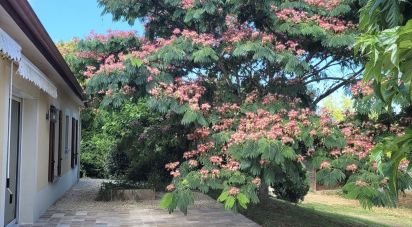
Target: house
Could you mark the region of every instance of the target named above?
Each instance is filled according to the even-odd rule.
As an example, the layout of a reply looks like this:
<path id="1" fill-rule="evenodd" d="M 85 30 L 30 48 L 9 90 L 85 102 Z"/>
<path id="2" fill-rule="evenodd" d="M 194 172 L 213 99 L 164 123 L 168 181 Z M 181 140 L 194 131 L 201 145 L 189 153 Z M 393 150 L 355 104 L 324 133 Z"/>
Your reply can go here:
<path id="1" fill-rule="evenodd" d="M 27 0 L 0 0 L 0 226 L 19 224 L 32 224 L 60 197 L 79 180 L 79 172 L 80 110 L 83 105 L 83 91 L 53 42 L 32 9 Z"/>

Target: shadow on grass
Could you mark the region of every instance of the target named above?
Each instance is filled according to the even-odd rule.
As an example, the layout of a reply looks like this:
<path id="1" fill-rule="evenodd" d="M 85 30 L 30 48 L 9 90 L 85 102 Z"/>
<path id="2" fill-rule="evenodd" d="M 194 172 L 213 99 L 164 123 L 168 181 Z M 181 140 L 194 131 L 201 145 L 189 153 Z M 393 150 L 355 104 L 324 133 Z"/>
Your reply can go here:
<path id="1" fill-rule="evenodd" d="M 363 226 L 386 226 L 381 224 L 358 218 L 325 212 L 303 207 L 283 201 L 275 199 L 268 199 L 270 200 L 254 206 L 248 207 L 250 209 L 240 212 L 252 220 L 265 227 L 284 226 L 330 226 L 337 227 L 350 226 L 354 227 Z"/>

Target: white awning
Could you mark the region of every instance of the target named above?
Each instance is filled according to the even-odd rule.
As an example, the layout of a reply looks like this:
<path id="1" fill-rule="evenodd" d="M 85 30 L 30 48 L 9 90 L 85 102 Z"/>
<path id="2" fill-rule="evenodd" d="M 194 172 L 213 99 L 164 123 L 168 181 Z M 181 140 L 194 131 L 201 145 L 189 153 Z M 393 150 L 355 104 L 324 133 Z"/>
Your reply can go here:
<path id="1" fill-rule="evenodd" d="M 32 82 L 38 87 L 42 90 L 50 95 L 51 97 L 56 98 L 58 97 L 57 90 L 57 89 L 51 81 L 33 64 L 25 57 L 23 55 L 19 63 L 19 67 L 17 71 L 18 74 L 25 79 L 30 81 Z"/>
<path id="2" fill-rule="evenodd" d="M 22 49 L 20 45 L 12 38 L 5 32 L 0 28 L 0 54 L 13 61 L 17 62 L 19 65 L 17 72 L 23 78 L 32 82 L 39 88 L 49 94 L 52 98 L 57 98 L 57 89 L 51 81 L 34 65 L 25 57 L 22 54 Z"/>
<path id="3" fill-rule="evenodd" d="M 21 57 L 21 49 L 20 45 L 5 32 L 0 28 L 0 53 L 8 58 L 17 62 L 20 61 Z"/>

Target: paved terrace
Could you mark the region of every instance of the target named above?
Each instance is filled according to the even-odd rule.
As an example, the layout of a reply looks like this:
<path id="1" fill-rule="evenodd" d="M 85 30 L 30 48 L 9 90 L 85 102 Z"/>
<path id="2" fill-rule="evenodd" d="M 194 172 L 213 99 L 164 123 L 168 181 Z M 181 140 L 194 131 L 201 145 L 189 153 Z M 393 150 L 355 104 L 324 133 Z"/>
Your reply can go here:
<path id="1" fill-rule="evenodd" d="M 94 200 L 101 184 L 102 180 L 81 179 L 79 183 L 68 192 L 58 201 L 33 225 L 20 225 L 21 227 L 32 226 L 74 227 L 79 226 L 97 226 L 101 227 L 122 226 L 132 226 L 147 227 L 151 226 L 164 227 L 183 227 L 188 226 L 203 227 L 240 226 L 238 227 L 260 226 L 242 215 L 224 210 L 221 205 L 207 196 L 200 194 L 196 195 L 197 199 L 195 205 L 189 211 L 187 217 L 178 211 L 170 215 L 167 211 L 158 208 L 159 200 L 135 202 L 134 201 L 98 202 Z"/>

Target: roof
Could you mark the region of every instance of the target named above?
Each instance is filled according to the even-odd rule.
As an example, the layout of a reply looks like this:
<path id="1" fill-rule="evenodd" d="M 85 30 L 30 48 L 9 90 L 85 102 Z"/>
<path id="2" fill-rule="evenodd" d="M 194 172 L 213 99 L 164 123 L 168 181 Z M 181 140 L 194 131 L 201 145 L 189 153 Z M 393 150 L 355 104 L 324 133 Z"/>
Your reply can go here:
<path id="1" fill-rule="evenodd" d="M 27 0 L 0 0 L 0 4 L 8 13 L 24 33 L 60 75 L 66 83 L 81 100 L 84 100 L 83 90 L 64 59 L 37 16 L 30 5 Z"/>

